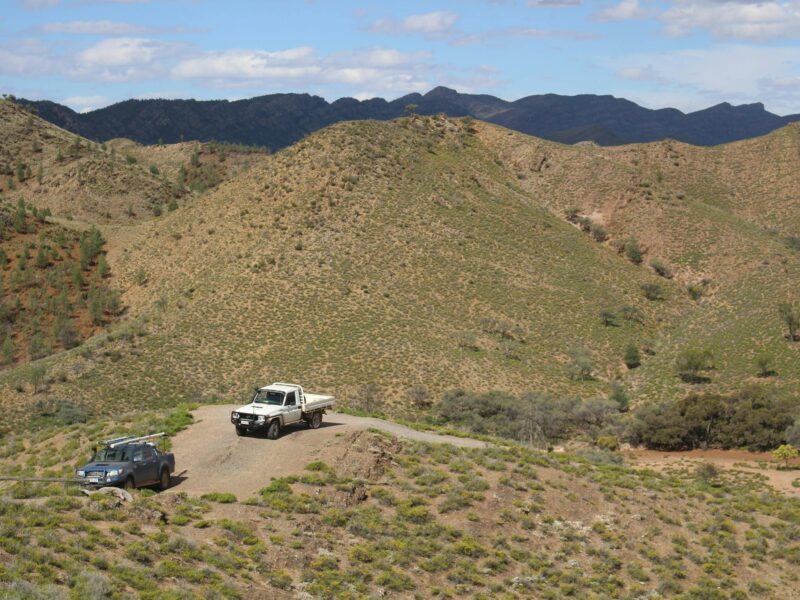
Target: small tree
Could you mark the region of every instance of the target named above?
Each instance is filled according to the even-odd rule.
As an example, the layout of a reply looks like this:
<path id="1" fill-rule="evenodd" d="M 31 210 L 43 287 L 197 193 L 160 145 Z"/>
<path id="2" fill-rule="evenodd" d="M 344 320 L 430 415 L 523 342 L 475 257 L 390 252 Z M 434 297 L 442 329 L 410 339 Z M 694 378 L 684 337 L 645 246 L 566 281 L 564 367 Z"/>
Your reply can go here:
<path id="1" fill-rule="evenodd" d="M 100 254 L 98 261 L 98 275 L 100 278 L 104 278 L 108 276 L 110 270 L 106 259 L 104 254 Z"/>
<path id="2" fill-rule="evenodd" d="M 404 109 L 408 116 L 415 116 L 418 105 L 413 103 L 408 103 L 410 104 L 405 105 Z"/>
<path id="3" fill-rule="evenodd" d="M 669 279 L 673 277 L 673 272 L 671 268 L 659 259 L 653 259 L 650 263 L 650 265 L 657 274 L 662 277 Z"/>
<path id="4" fill-rule="evenodd" d="M 767 354 L 762 354 L 756 357 L 755 363 L 758 371 L 758 377 L 766 378 L 775 374 L 773 357 Z"/>
<path id="5" fill-rule="evenodd" d="M 772 452 L 773 457 L 777 460 L 783 461 L 785 467 L 789 467 L 789 461 L 795 458 L 797 458 L 800 453 L 798 451 L 793 445 L 785 444 L 780 446 Z"/>
<path id="6" fill-rule="evenodd" d="M 628 369 L 633 369 L 638 367 L 641 363 L 641 358 L 640 353 L 636 345 L 632 344 L 629 344 L 626 349 L 624 355 L 624 362 Z"/>
<path id="7" fill-rule="evenodd" d="M 630 400 L 623 386 L 619 383 L 616 382 L 612 384 L 611 392 L 608 399 L 616 404 L 620 412 L 627 412 L 630 404 Z"/>
<path id="8" fill-rule="evenodd" d="M 624 251 L 626 256 L 632 263 L 637 264 L 641 264 L 643 260 L 643 256 L 637 240 L 633 237 L 627 239 L 624 244 Z"/>
<path id="9" fill-rule="evenodd" d="M 0 359 L 4 365 L 11 364 L 14 360 L 14 353 L 15 353 L 13 341 L 10 335 L 7 335 L 0 349 Z"/>
<path id="10" fill-rule="evenodd" d="M 696 468 L 695 475 L 700 482 L 709 485 L 717 485 L 717 480 L 720 474 L 719 469 L 714 465 L 710 463 L 703 463 Z"/>
<path id="11" fill-rule="evenodd" d="M 611 309 L 602 309 L 599 314 L 601 322 L 605 327 L 612 326 L 618 326 L 617 316 L 616 312 Z"/>
<path id="12" fill-rule="evenodd" d="M 790 302 L 783 302 L 778 307 L 778 311 L 781 319 L 788 329 L 788 339 L 794 342 L 797 338 L 797 333 L 800 328 L 800 310 Z"/>
<path id="13" fill-rule="evenodd" d="M 572 207 L 565 210 L 565 217 L 568 222 L 573 223 L 577 223 L 580 216 L 580 209 L 576 207 Z"/>
<path id="14" fill-rule="evenodd" d="M 599 223 L 592 223 L 590 227 L 590 232 L 595 241 L 600 242 L 604 242 L 608 237 L 607 231 L 603 225 Z"/>
<path id="15" fill-rule="evenodd" d="M 40 386 L 44 383 L 46 376 L 46 370 L 44 366 L 40 365 L 35 365 L 37 366 L 32 367 L 29 374 L 29 381 L 33 388 L 33 392 L 36 393 L 39 391 Z"/>
<path id="16" fill-rule="evenodd" d="M 689 383 L 703 383 L 708 381 L 708 376 L 704 373 L 713 368 L 713 355 L 711 351 L 707 349 L 687 349 L 680 354 L 677 359 L 675 364 L 677 373 L 682 380 Z"/>
<path id="17" fill-rule="evenodd" d="M 383 405 L 382 393 L 380 388 L 377 384 L 369 383 L 361 386 L 356 395 L 354 405 L 364 412 L 371 413 L 379 412 Z"/>
<path id="18" fill-rule="evenodd" d="M 569 351 L 570 362 L 566 368 L 571 379 L 578 380 L 589 380 L 593 379 L 592 373 L 593 369 L 593 364 L 588 351 L 584 348 L 574 348 Z"/>
<path id="19" fill-rule="evenodd" d="M 657 283 L 646 283 L 641 285 L 641 289 L 646 299 L 652 301 L 660 300 L 664 298 L 663 289 L 661 285 Z"/>
<path id="20" fill-rule="evenodd" d="M 412 404 L 416 408 L 422 410 L 428 409 L 432 406 L 432 402 L 430 395 L 426 386 L 420 384 L 407 389 L 405 393 L 406 397 Z"/>

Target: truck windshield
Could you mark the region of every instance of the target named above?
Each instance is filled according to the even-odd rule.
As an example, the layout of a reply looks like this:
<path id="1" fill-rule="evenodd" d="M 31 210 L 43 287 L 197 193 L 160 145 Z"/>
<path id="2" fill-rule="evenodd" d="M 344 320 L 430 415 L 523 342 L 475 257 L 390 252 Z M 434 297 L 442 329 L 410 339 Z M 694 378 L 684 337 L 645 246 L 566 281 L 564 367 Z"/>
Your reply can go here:
<path id="1" fill-rule="evenodd" d="M 253 399 L 253 403 L 261 403 L 271 405 L 281 406 L 283 404 L 284 392 L 265 390 L 258 390 Z"/>
<path id="2" fill-rule="evenodd" d="M 130 460 L 129 452 L 128 448 L 103 448 L 97 452 L 92 461 L 93 462 L 126 462 Z"/>

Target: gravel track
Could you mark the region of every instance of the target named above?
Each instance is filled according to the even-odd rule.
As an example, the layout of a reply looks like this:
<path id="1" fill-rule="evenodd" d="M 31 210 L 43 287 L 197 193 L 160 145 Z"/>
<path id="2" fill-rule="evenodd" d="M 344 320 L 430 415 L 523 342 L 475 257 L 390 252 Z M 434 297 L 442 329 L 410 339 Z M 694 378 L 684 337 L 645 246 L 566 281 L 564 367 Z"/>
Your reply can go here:
<path id="1" fill-rule="evenodd" d="M 173 451 L 176 456 L 176 476 L 173 483 L 173 490 L 197 494 L 212 492 L 231 492 L 243 501 L 268 484 L 272 478 L 302 473 L 309 461 L 321 460 L 332 465 L 347 451 L 349 433 L 372 428 L 381 430 L 401 438 L 436 443 L 445 443 L 461 447 L 486 447 L 485 443 L 478 440 L 419 431 L 391 422 L 374 418 L 357 417 L 339 413 L 327 413 L 319 430 L 310 430 L 303 424 L 287 427 L 278 440 L 270 440 L 263 436 L 237 437 L 229 416 L 238 405 L 211 405 L 201 407 L 194 412 L 195 423 L 173 437 Z"/>

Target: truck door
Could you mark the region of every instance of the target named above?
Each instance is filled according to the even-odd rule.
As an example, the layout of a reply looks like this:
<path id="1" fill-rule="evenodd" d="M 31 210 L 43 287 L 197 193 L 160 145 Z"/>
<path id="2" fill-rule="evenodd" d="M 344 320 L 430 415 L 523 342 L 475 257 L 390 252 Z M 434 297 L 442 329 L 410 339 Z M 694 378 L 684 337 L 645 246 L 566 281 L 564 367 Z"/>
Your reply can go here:
<path id="1" fill-rule="evenodd" d="M 158 460 L 153 448 L 146 445 L 135 449 L 134 454 L 134 459 L 135 477 L 138 485 L 145 482 L 155 482 L 158 478 Z"/>
<path id="2" fill-rule="evenodd" d="M 284 406 L 284 424 L 294 423 L 300 421 L 302 414 L 302 408 L 298 402 L 296 392 L 293 391 L 286 394 Z"/>

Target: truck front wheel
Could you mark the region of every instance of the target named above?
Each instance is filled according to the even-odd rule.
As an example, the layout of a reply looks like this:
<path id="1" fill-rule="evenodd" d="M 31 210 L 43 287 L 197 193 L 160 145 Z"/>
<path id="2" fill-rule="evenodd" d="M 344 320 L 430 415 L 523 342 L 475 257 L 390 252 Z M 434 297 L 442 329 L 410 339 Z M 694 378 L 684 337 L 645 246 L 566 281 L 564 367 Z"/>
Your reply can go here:
<path id="1" fill-rule="evenodd" d="M 269 425 L 267 431 L 267 438 L 273 440 L 277 439 L 279 435 L 280 431 L 280 424 L 278 420 L 273 420 Z"/>
<path id="2" fill-rule="evenodd" d="M 309 427 L 313 429 L 319 428 L 322 422 L 322 413 L 320 412 L 313 413 L 309 422 Z"/>
<path id="3" fill-rule="evenodd" d="M 129 476 L 125 481 L 124 485 L 124 489 L 130 491 L 134 490 L 135 488 L 135 484 L 133 476 Z"/>
<path id="4" fill-rule="evenodd" d="M 237 425 L 235 428 L 236 432 L 238 436 L 245 436 L 247 433 L 247 429 L 243 427 Z"/>

